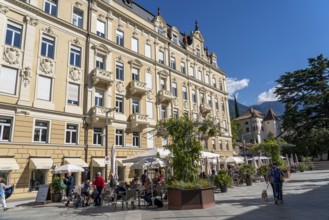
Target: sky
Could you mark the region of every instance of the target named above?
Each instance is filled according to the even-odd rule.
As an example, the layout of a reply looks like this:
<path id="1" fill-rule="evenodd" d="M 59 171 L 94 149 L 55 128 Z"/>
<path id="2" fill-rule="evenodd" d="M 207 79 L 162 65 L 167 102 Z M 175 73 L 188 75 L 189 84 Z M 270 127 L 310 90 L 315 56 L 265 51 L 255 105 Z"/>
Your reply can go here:
<path id="1" fill-rule="evenodd" d="M 158 5 L 161 11 L 161 15 L 169 25 L 178 27 L 181 33 L 189 33 L 194 30 L 195 20 L 197 20 L 201 32 L 210 51 L 217 54 L 219 67 L 227 74 L 227 86 L 231 97 L 236 94 L 238 102 L 249 106 L 267 101 L 273 101 L 278 100 L 274 93 L 276 85 L 276 80 L 284 73 L 307 68 L 309 59 L 323 53 L 325 57 L 329 57 L 329 0 L 275 0 L 270 1 L 260 0 L 205 0 L 201 1 L 193 0 L 134 0 L 139 4 L 156 15 Z"/>

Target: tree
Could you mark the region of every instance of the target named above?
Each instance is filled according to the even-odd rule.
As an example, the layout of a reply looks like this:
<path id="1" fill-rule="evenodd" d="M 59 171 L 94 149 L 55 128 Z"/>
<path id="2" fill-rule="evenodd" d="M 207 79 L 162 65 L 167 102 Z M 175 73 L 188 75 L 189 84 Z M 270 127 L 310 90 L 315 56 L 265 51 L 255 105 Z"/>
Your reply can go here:
<path id="1" fill-rule="evenodd" d="M 234 97 L 235 111 L 236 117 L 237 119 L 240 115 L 238 104 L 236 98 L 235 94 Z"/>
<path id="2" fill-rule="evenodd" d="M 307 144 L 306 148 L 308 152 L 303 152 L 310 154 L 317 153 L 321 154 L 329 150 L 329 145 L 319 148 L 319 146 L 323 146 L 323 143 L 329 143 L 329 77 L 329 60 L 320 55 L 315 58 L 311 58 L 308 60 L 309 64 L 308 68 L 286 73 L 283 75 L 276 81 L 279 85 L 275 92 L 281 101 L 286 104 L 285 113 L 283 117 L 283 128 L 289 136 L 291 142 L 295 144 L 300 143 Z M 318 134 L 316 139 L 309 134 Z"/>
<path id="3" fill-rule="evenodd" d="M 270 155 L 271 159 L 273 162 L 277 162 L 280 166 L 282 163 L 282 159 L 280 158 L 281 148 L 282 146 L 286 144 L 286 143 L 283 139 L 279 138 L 274 138 L 273 135 L 268 135 L 270 136 L 261 143 L 252 148 L 251 151 L 254 153 L 260 152 L 264 152 Z"/>
<path id="4" fill-rule="evenodd" d="M 240 135 L 243 131 L 243 129 L 240 124 L 240 123 L 235 120 L 232 117 L 231 120 L 231 125 L 232 137 L 232 141 L 237 141 L 241 138 L 239 138 L 239 133 Z"/>

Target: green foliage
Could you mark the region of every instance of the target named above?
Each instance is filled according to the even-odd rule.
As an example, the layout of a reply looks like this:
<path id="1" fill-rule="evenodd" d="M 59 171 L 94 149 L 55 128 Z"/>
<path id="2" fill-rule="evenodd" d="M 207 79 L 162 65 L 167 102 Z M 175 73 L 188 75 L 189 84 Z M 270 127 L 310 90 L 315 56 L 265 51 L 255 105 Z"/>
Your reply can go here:
<path id="1" fill-rule="evenodd" d="M 308 59 L 309 66 L 308 68 L 286 73 L 279 78 L 276 82 L 280 85 L 275 92 L 281 101 L 286 104 L 286 109 L 283 118 L 283 128 L 287 133 L 289 142 L 297 145 L 295 150 L 301 155 L 308 155 L 313 156 L 319 154 L 326 153 L 329 149 L 329 144 L 325 144 L 329 142 L 329 60 L 320 55 L 315 58 Z"/>
<path id="2" fill-rule="evenodd" d="M 240 170 L 240 173 L 243 174 L 244 174 L 250 177 L 256 173 L 255 169 L 251 165 L 245 164 L 246 165 L 242 165 L 239 170 Z"/>
<path id="3" fill-rule="evenodd" d="M 301 171 L 303 171 L 307 169 L 307 165 L 303 162 L 300 162 L 298 165 L 298 169 Z"/>
<path id="4" fill-rule="evenodd" d="M 281 158 L 280 157 L 280 147 L 287 143 L 282 139 L 275 139 L 270 137 L 262 142 L 262 143 L 257 145 L 250 150 L 255 153 L 258 152 L 265 152 L 270 155 L 272 161 L 278 163 L 278 165 L 281 165 L 283 162 Z"/>
<path id="5" fill-rule="evenodd" d="M 216 134 L 216 131 L 214 131 L 214 125 L 211 120 L 207 120 L 203 122 L 194 122 L 185 116 L 177 119 L 173 118 L 168 120 L 159 122 L 157 126 L 159 130 L 166 134 L 171 139 L 171 143 L 166 148 L 172 153 L 171 164 L 173 168 L 174 177 L 178 182 L 182 181 L 186 183 L 190 182 L 193 183 L 199 181 L 199 163 L 201 155 L 202 146 L 200 142 L 197 138 L 197 133 L 208 136 L 209 137 Z M 178 186 L 180 184 L 174 184 Z"/>
<path id="6" fill-rule="evenodd" d="M 51 189 L 52 193 L 58 194 L 62 192 L 62 191 L 66 189 L 66 186 L 61 178 L 57 176 L 55 176 L 52 181 L 51 185 Z"/>
<path id="7" fill-rule="evenodd" d="M 231 123 L 232 139 L 233 141 L 237 141 L 241 138 L 239 138 L 239 134 L 243 132 L 243 130 L 239 122 L 235 120 L 232 117 L 231 119 Z"/>
<path id="8" fill-rule="evenodd" d="M 219 174 L 215 177 L 214 182 L 215 186 L 217 187 L 221 187 L 225 185 L 230 186 L 232 185 L 232 177 L 225 173 L 221 173 L 223 174 Z"/>
<path id="9" fill-rule="evenodd" d="M 284 164 L 283 162 L 280 166 L 279 164 L 279 168 L 284 172 L 286 172 L 290 169 L 289 168 L 288 164 L 284 162 Z"/>
<path id="10" fill-rule="evenodd" d="M 167 180 L 165 187 L 168 189 L 182 189 L 180 190 L 189 189 L 201 189 L 208 188 L 212 187 L 212 185 L 208 180 L 204 179 L 198 179 L 195 181 L 191 182 L 187 182 L 179 180 L 172 179 L 168 181 Z"/>
<path id="11" fill-rule="evenodd" d="M 257 171 L 259 175 L 264 176 L 264 177 L 267 176 L 268 170 L 269 170 L 269 166 L 267 165 L 263 165 L 257 169 L 259 170 Z"/>

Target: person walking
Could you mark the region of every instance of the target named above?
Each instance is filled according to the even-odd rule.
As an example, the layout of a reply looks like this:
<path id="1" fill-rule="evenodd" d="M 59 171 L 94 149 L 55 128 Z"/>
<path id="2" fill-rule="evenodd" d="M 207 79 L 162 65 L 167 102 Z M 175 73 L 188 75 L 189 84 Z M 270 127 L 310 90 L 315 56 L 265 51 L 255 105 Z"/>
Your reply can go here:
<path id="1" fill-rule="evenodd" d="M 283 195 L 282 191 L 283 179 L 283 173 L 278 167 L 277 163 L 273 163 L 273 167 L 272 171 L 273 181 L 275 196 L 275 204 L 278 204 L 278 202 L 283 203 Z"/>
<path id="2" fill-rule="evenodd" d="M 267 183 L 271 185 L 272 190 L 274 199 L 275 201 L 276 196 L 275 191 L 274 184 L 273 182 L 274 178 L 272 174 L 273 174 L 273 164 L 271 163 L 270 162 L 267 174 L 267 178 L 266 179 Z"/>
<path id="3" fill-rule="evenodd" d="M 105 185 L 104 179 L 101 175 L 101 172 L 98 172 L 97 175 L 94 180 L 93 184 L 95 185 L 97 192 L 96 191 L 96 196 L 94 200 L 95 202 L 95 206 L 101 206 L 101 195 L 104 191 Z"/>
<path id="4" fill-rule="evenodd" d="M 6 207 L 5 189 L 7 189 L 13 186 L 8 186 L 4 183 L 6 183 L 5 179 L 4 179 L 0 177 L 0 202 L 1 202 L 3 206 L 3 210 L 5 211 L 8 210 L 7 205 Z"/>
<path id="5" fill-rule="evenodd" d="M 73 190 L 74 186 L 74 178 L 72 174 L 71 173 L 67 173 L 64 179 L 64 183 L 66 184 L 66 188 L 67 204 L 66 202 L 65 206 L 68 206 L 70 202 L 72 199 Z"/>

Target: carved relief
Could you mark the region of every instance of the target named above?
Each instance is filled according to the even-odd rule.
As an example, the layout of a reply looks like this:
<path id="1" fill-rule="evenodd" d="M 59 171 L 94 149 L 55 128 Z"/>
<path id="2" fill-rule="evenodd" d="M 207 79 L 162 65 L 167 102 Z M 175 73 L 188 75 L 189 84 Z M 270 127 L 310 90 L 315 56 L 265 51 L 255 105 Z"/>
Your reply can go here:
<path id="1" fill-rule="evenodd" d="M 39 21 L 40 20 L 27 16 L 25 16 L 24 21 L 28 24 L 34 26 L 38 25 Z"/>
<path id="2" fill-rule="evenodd" d="M 1 5 L 0 6 L 0 13 L 5 14 L 9 11 L 9 8 L 7 6 Z"/>
<path id="3" fill-rule="evenodd" d="M 30 67 L 26 67 L 22 70 L 21 75 L 22 79 L 25 87 L 27 87 L 30 83 L 32 76 L 31 68 Z"/>
<path id="4" fill-rule="evenodd" d="M 49 26 L 49 27 L 44 29 L 47 34 L 51 35 L 55 35 L 51 26 Z"/>
<path id="5" fill-rule="evenodd" d="M 54 64 L 53 61 L 47 58 L 43 58 L 40 63 L 40 70 L 43 72 L 48 75 L 53 74 L 53 68 Z"/>
<path id="6" fill-rule="evenodd" d="M 77 82 L 81 80 L 82 70 L 76 67 L 72 67 L 70 70 L 69 75 L 70 79 L 74 81 L 75 82 Z"/>
<path id="7" fill-rule="evenodd" d="M 173 102 L 174 106 L 177 107 L 178 105 L 178 100 L 176 98 Z"/>
<path id="8" fill-rule="evenodd" d="M 82 3 L 77 1 L 75 4 L 75 8 L 76 7 L 80 9 L 82 8 Z"/>
<path id="9" fill-rule="evenodd" d="M 122 94 L 123 93 L 125 92 L 125 86 L 124 82 L 120 81 L 117 81 L 116 84 L 116 90 L 117 92 Z"/>
<path id="10" fill-rule="evenodd" d="M 111 20 L 111 22 L 114 18 L 112 11 L 109 11 L 107 15 L 107 19 Z"/>
<path id="11" fill-rule="evenodd" d="M 73 43 L 77 45 L 80 45 L 81 44 L 78 38 L 74 38 L 76 39 L 73 39 Z"/>
<path id="12" fill-rule="evenodd" d="M 153 94 L 153 90 L 152 92 L 151 90 L 147 92 L 147 99 L 149 100 L 153 100 L 154 95 Z"/>
<path id="13" fill-rule="evenodd" d="M 21 52 L 20 51 L 19 49 L 11 47 L 7 47 L 4 51 L 4 60 L 10 64 L 18 64 L 19 62 L 18 60 Z"/>

